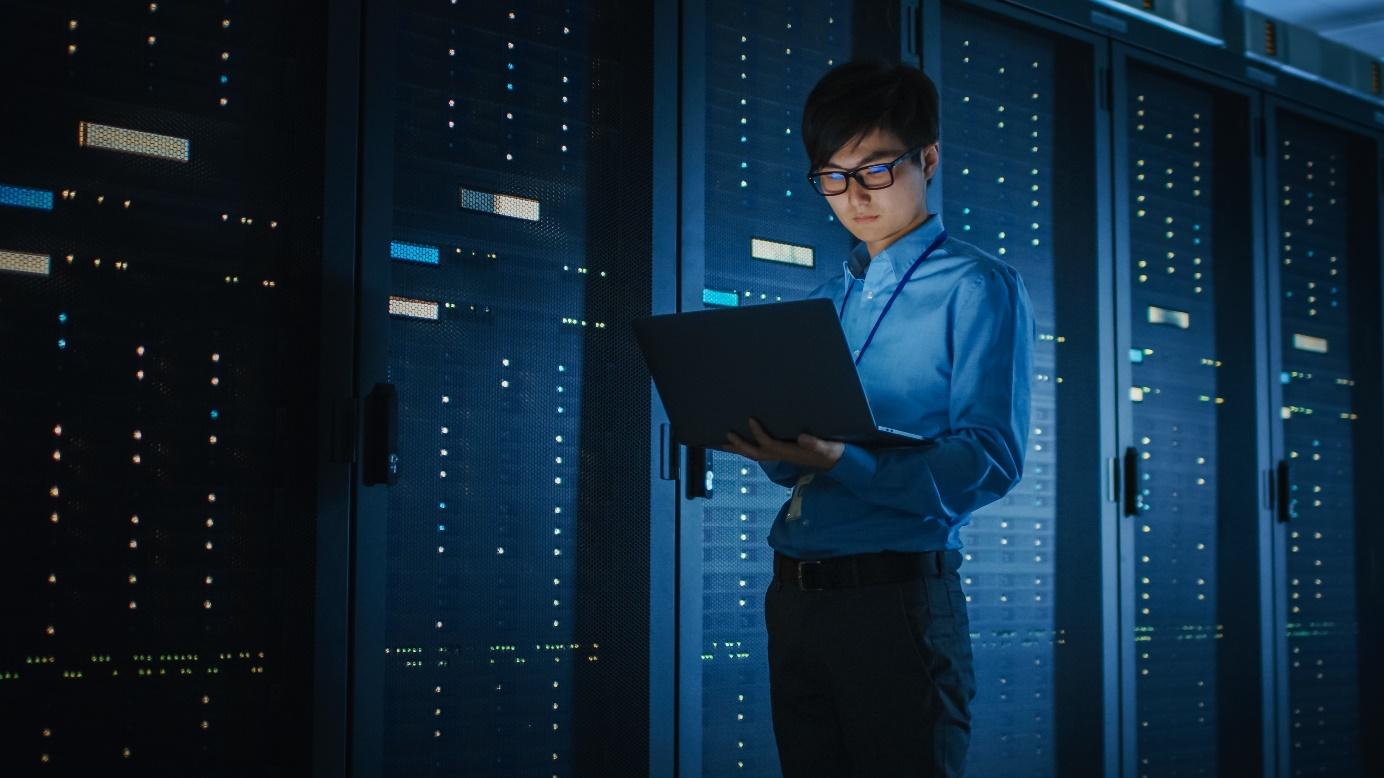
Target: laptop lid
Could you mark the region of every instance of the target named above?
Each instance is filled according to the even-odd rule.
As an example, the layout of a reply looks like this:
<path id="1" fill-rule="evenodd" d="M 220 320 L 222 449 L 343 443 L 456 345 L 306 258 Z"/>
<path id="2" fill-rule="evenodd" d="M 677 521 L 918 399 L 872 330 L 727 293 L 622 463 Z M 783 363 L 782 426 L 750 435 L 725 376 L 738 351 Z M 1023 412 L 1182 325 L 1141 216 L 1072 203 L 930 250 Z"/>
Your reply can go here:
<path id="1" fill-rule="evenodd" d="M 674 439 L 693 447 L 724 448 L 727 430 L 753 441 L 747 418 L 756 417 L 773 438 L 790 441 L 803 431 L 823 439 L 862 443 L 898 444 L 922 441 L 917 436 L 881 431 L 871 412 L 832 301 L 819 299 L 651 316 L 633 322 L 635 334 L 671 422 Z"/>

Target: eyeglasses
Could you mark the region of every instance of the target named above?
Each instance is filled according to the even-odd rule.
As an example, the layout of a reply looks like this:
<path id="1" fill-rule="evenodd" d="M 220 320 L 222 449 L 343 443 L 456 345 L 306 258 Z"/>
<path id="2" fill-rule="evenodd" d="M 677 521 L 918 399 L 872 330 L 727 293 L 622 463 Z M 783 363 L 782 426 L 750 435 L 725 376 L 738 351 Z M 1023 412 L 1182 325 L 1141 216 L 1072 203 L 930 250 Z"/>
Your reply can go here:
<path id="1" fill-rule="evenodd" d="M 851 178 L 855 179 L 862 188 L 873 190 L 887 188 L 894 183 L 894 167 L 932 144 L 913 147 L 891 162 L 864 165 L 848 171 L 817 171 L 808 173 L 807 178 L 818 193 L 825 196 L 832 196 L 844 193 L 847 189 Z"/>

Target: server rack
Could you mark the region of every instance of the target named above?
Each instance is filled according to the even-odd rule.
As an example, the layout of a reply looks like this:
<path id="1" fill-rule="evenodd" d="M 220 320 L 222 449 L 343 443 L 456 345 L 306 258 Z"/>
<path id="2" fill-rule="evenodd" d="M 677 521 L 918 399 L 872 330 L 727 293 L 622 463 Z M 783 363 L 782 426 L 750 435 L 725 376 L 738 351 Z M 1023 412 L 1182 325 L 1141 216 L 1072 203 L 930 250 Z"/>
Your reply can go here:
<path id="1" fill-rule="evenodd" d="M 8 774 L 103 772 L 294 775 L 309 770 L 312 754 L 298 727 L 312 716 L 314 531 L 316 322 L 319 303 L 323 33 L 317 23 L 322 5 L 252 6 L 10 2 L 0 8 L 7 110 L 0 161 L 0 327 L 4 333 L 5 380 L 0 383 L 0 503 L 6 520 L 3 567 L 6 627 L 0 640 L 0 734 Z"/>
<path id="2" fill-rule="evenodd" d="M 69 646 L 47 653 L 12 637 L 9 655 L 34 660 L 8 679 L 16 754 L 134 769 L 185 766 L 329 774 L 537 768 L 697 773 L 775 770 L 755 650 L 754 597 L 739 605 L 765 552 L 728 528 L 774 503 L 774 493 L 729 459 L 671 447 L 653 388 L 642 384 L 630 344 L 602 333 L 641 313 L 787 298 L 839 255 L 828 229 L 787 232 L 809 207 L 773 191 L 751 204 L 783 222 L 772 236 L 723 208 L 741 193 L 720 167 L 736 103 L 717 104 L 739 77 L 717 35 L 779 20 L 730 6 L 660 3 L 633 18 L 597 3 L 571 9 L 505 9 L 493 20 L 439 3 L 341 3 L 284 8 L 8 3 L 9 71 L 31 121 L 10 123 L 0 202 L 7 305 L 0 320 L 31 369 L 5 388 L 13 401 L 69 417 L 60 436 L 17 413 L 4 414 L 16 516 L 56 499 L 11 545 L 15 615 L 101 613 L 127 585 L 142 593 L 106 669 L 123 661 L 170 700 L 199 664 L 227 673 L 236 660 L 183 651 L 135 652 L 156 624 L 278 636 L 249 683 L 220 686 L 187 721 L 207 728 L 190 739 L 163 738 L 134 717 L 113 729 L 84 720 L 86 710 L 117 710 L 118 677 L 90 696 L 71 691 L 97 674 Z M 1378 771 L 1378 727 L 1380 674 L 1367 658 L 1382 625 L 1364 605 L 1380 595 L 1377 473 L 1381 462 L 1381 107 L 1245 54 L 1243 18 L 1227 6 L 1214 41 L 1191 37 L 1104 4 L 975 2 L 822 5 L 788 12 L 848 28 L 835 41 L 797 26 L 804 45 L 883 53 L 925 64 L 943 92 L 944 171 L 930 191 L 949 225 L 1012 226 L 966 201 L 982 188 L 953 166 L 970 155 L 976 171 L 1014 164 L 960 97 L 1013 101 L 1008 81 L 978 82 L 966 67 L 1032 53 L 1059 88 L 1041 96 L 1037 124 L 1068 148 L 1039 175 L 1066 207 L 1035 221 L 1049 260 L 1004 246 L 1047 299 L 1056 437 L 1012 499 L 976 515 L 967 544 L 986 702 L 1033 695 L 1021 717 L 994 705 L 976 727 L 973 766 L 1130 774 L 1163 773 L 1140 722 L 1161 691 L 1137 680 L 1144 667 L 1217 686 L 1196 699 L 1223 714 L 1196 737 L 1222 767 L 1273 775 Z M 1140 655 L 1141 584 L 1136 522 L 1170 501 L 1130 500 L 1126 450 L 1144 451 L 1128 391 L 1151 362 L 1132 363 L 1132 301 L 1155 304 L 1171 336 L 1181 310 L 1136 296 L 1132 78 L 1210 102 L 1218 175 L 1208 210 L 1216 259 L 1216 393 L 1215 558 L 1203 577 L 1218 605 L 1204 619 L 1223 657 L 1158 668 Z M 195 480 L 193 472 L 254 487 L 216 493 L 220 510 L 198 540 L 235 551 L 225 570 L 277 569 L 271 605 L 262 580 L 211 573 L 221 592 L 198 618 L 177 616 L 182 587 L 175 501 L 139 511 L 137 583 L 52 596 L 115 558 L 96 514 Z M 583 463 L 553 494 L 574 501 L 570 549 L 525 532 L 540 463 L 523 460 L 526 443 L 486 460 L 475 441 L 537 434 L 539 365 L 574 353 L 582 381 L 563 384 L 564 415 L 582 407 Z M 174 359 L 141 371 L 162 390 L 111 389 L 117 408 L 148 417 L 128 443 L 101 445 L 100 431 L 123 420 L 75 405 L 119 370 L 120 340 L 178 323 L 144 352 Z M 198 427 L 157 411 L 209 403 L 181 365 L 209 337 L 223 342 L 216 422 L 246 432 L 216 435 L 222 459 L 173 443 Z M 505 83 L 540 96 L 584 62 L 576 106 L 488 127 L 484 113 L 515 98 L 489 91 Z M 555 149 L 541 129 L 565 109 L 600 116 L 559 160 L 514 176 L 496 156 L 518 150 L 521 166 Z M 368 484 L 391 451 L 377 445 L 379 383 L 390 381 L 400 395 L 399 485 Z M 1312 191 L 1304 160 L 1344 163 L 1337 204 L 1312 222 L 1280 190 Z M 466 444 L 424 443 L 445 411 L 424 406 L 444 383 L 472 403 Z M 756 165 L 789 181 L 795 141 L 750 133 Z M 499 516 L 488 525 L 420 519 L 461 473 L 466 517 Z M 1046 567 L 1007 573 L 998 541 L 1056 543 Z M 25 573 L 61 557 L 29 554 L 46 532 L 52 548 L 87 554 L 31 594 Z M 588 161 L 611 159 L 613 138 L 631 142 L 624 190 L 602 189 Z M 295 729 L 237 714 L 270 695 L 285 721 L 313 719 L 314 747 L 288 739 Z M 576 283 L 550 285 L 540 256 L 552 245 L 580 260 Z M 473 641 L 517 613 L 514 637 L 555 630 L 570 642 Z M 995 626 L 1017 595 L 1050 601 L 1021 615 L 1026 638 Z M 745 73 L 767 84 L 798 60 L 766 50 Z M 492 57 L 476 44 L 517 29 L 525 60 Z M 553 44 L 555 12 L 586 20 L 586 37 Z M 515 378 L 485 362 L 506 349 L 529 356 L 529 373 Z M 55 639 L 111 640 L 111 613 Z M 1346 281 L 1329 294 L 1332 267 L 1308 260 L 1335 245 Z M 542 318 L 557 308 L 585 333 L 563 339 Z M 79 137 L 63 106 L 101 106 Z M 634 418 L 635 454 L 603 431 Z M 754 258 L 754 237 L 776 258 L 813 256 L 812 267 Z M 1061 513 L 1020 535 L 1017 521 L 1058 505 Z M 451 614 L 431 634 L 408 622 L 430 612 Z M 275 202 L 284 215 L 268 237 L 254 234 Z M 139 317 L 94 319 L 138 298 Z M 584 668 L 538 671 L 540 661 L 587 660 Z M 562 580 L 555 607 L 531 582 Z M 989 46 L 964 63 L 957 36 Z M 524 560 L 509 572 L 482 541 Z M 205 262 L 178 263 L 175 238 Z M 219 206 L 223 225 L 188 227 Z M 615 718 L 648 723 L 630 738 Z M 608 218 L 611 202 L 640 211 Z M 1305 297 L 1321 298 L 1321 328 Z M 141 460 L 95 468 L 116 454 Z"/>

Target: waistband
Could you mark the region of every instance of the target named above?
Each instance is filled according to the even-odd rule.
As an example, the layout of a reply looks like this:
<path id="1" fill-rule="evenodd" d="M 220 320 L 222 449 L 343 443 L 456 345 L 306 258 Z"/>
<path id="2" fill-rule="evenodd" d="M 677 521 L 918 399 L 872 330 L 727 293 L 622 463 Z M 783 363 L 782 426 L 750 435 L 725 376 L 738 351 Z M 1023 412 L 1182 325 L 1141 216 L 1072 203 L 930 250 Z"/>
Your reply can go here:
<path id="1" fill-rule="evenodd" d="M 925 577 L 939 577 L 959 569 L 962 559 L 961 550 L 937 550 L 925 552 L 898 552 L 890 551 L 844 556 L 818 560 L 800 560 L 775 552 L 774 561 L 774 575 L 782 582 L 794 584 L 804 591 L 859 587 L 907 581 Z"/>

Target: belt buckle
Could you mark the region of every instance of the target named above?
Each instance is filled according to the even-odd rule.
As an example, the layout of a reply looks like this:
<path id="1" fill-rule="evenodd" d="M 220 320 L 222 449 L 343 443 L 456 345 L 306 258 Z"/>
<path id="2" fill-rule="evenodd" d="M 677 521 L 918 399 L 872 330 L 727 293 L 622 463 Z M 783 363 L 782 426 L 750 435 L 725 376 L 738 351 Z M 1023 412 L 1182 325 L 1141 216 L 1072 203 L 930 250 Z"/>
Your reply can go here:
<path id="1" fill-rule="evenodd" d="M 797 562 L 797 582 L 801 591 L 823 591 L 824 587 L 809 588 L 805 585 L 803 580 L 804 576 L 804 565 L 816 565 L 820 567 L 822 561 L 818 560 L 802 560 Z"/>

